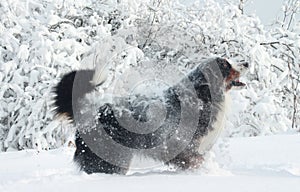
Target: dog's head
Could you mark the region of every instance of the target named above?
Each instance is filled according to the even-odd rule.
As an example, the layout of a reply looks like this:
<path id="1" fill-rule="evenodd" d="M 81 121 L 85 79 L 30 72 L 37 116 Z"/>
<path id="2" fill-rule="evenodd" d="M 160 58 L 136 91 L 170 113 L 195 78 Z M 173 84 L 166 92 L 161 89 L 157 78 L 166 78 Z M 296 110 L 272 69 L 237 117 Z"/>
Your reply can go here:
<path id="1" fill-rule="evenodd" d="M 228 91 L 232 89 L 235 89 L 245 87 L 243 86 L 247 85 L 239 80 L 240 76 L 245 74 L 248 69 L 249 65 L 247 62 L 243 62 L 235 64 L 231 64 L 225 59 L 221 58 L 217 58 L 217 63 L 222 74 L 224 79 L 224 83 L 226 88 L 226 91 Z"/>

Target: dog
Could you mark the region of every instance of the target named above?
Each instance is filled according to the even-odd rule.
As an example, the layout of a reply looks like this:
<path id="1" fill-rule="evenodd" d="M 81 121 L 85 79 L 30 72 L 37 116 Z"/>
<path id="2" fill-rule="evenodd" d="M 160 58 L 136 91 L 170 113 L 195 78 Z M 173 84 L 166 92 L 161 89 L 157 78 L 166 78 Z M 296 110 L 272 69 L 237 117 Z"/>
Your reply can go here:
<path id="1" fill-rule="evenodd" d="M 88 94 L 95 91 L 95 88 L 104 82 L 97 84 L 93 82 L 94 70 L 77 70 L 64 75 L 54 89 L 55 97 L 54 96 L 55 114 L 64 116 L 73 121 L 77 129 L 75 137 L 76 150 L 74 156 L 74 160 L 82 171 L 87 173 L 126 174 L 130 167 L 130 162 L 135 153 L 139 152 L 143 155 L 175 167 L 179 170 L 190 170 L 197 169 L 203 161 L 203 156 L 213 145 L 224 126 L 224 119 L 227 94 L 231 89 L 244 87 L 245 83 L 239 82 L 239 77 L 246 71 L 249 65 L 246 61 L 233 66 L 227 59 L 217 57 L 205 60 L 193 68 L 188 74 L 173 85 L 164 90 L 162 96 L 156 97 L 148 97 L 141 95 L 135 95 L 134 99 L 125 97 L 117 98 L 111 103 L 103 103 L 96 106 L 89 103 Z M 164 103 L 164 114 L 159 110 L 150 110 L 152 102 L 159 102 Z M 151 122 L 152 117 L 156 118 L 165 117 L 162 123 L 157 125 L 155 120 Z M 143 129 L 143 133 L 138 132 Z"/>

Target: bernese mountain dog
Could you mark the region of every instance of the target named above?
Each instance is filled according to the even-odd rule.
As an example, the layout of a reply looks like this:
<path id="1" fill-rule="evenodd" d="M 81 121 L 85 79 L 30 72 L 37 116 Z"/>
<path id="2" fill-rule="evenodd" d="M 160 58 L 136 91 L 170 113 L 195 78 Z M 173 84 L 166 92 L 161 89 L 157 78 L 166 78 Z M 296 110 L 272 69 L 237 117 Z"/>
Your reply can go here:
<path id="1" fill-rule="evenodd" d="M 55 111 L 57 115 L 63 115 L 72 120 L 76 129 L 75 141 L 76 149 L 73 160 L 78 164 L 79 168 L 87 173 L 127 174 L 133 156 L 138 153 L 162 162 L 166 165 L 171 165 L 179 170 L 197 169 L 203 161 L 203 154 L 212 147 L 224 125 L 226 96 L 229 90 L 246 86 L 238 80 L 248 67 L 248 63 L 244 62 L 233 65 L 226 59 L 217 57 L 204 60 L 196 66 L 184 77 L 175 84 L 163 90 L 163 95 L 152 97 L 138 94 L 133 97 L 115 97 L 112 102 L 93 103 L 88 95 L 96 91 L 96 86 L 101 86 L 102 82 L 96 84 L 93 80 L 96 70 L 77 70 L 64 75 L 54 90 L 55 95 L 54 99 Z M 164 104 L 164 110 L 154 110 L 150 105 L 156 102 Z M 159 124 L 157 118 L 161 120 Z"/>

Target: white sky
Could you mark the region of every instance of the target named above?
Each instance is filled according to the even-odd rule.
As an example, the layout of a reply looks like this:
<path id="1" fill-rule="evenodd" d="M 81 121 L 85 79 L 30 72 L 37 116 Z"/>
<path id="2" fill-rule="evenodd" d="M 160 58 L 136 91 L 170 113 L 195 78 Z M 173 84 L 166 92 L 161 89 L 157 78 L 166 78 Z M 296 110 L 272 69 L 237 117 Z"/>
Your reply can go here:
<path id="1" fill-rule="evenodd" d="M 245 10 L 247 14 L 256 14 L 261 20 L 263 24 L 268 25 L 272 23 L 277 17 L 282 17 L 282 15 L 281 8 L 284 1 L 285 0 L 248 0 L 246 3 Z M 178 0 L 181 2 L 187 4 L 189 4 L 197 0 Z M 235 0 L 215 0 L 217 1 L 223 3 L 221 2 L 231 1 L 231 2 Z M 239 1 L 237 0 L 236 0 L 237 2 Z"/>
<path id="2" fill-rule="evenodd" d="M 266 24 L 267 25 L 271 23 L 276 20 L 277 17 L 281 17 L 282 19 L 282 11 L 281 11 L 284 0 L 248 0 L 248 1 L 245 7 L 247 13 L 255 13 L 261 19 L 262 23 Z"/>

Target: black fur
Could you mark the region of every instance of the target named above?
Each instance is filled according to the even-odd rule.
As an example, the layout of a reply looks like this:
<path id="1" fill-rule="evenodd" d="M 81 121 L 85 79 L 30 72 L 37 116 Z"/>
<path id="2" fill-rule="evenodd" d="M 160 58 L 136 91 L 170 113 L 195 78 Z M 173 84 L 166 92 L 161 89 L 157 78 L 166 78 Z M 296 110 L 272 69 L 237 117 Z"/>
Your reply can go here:
<path id="1" fill-rule="evenodd" d="M 221 72 L 223 76 L 223 77 L 227 77 L 230 73 L 230 71 L 232 68 L 231 64 L 226 60 L 221 58 L 217 58 L 217 63 Z"/>

